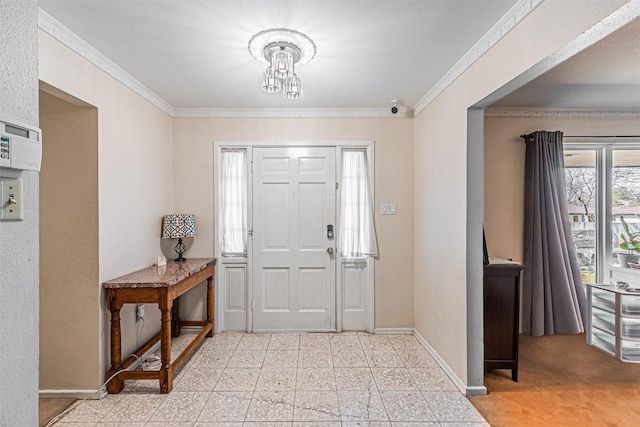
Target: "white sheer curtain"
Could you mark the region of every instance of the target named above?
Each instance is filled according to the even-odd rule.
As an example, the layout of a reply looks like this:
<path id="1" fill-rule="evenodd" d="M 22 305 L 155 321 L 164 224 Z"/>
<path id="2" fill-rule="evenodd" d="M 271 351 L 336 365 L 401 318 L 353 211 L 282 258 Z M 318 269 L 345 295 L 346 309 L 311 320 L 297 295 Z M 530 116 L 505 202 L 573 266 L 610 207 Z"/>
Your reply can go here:
<path id="1" fill-rule="evenodd" d="M 247 250 L 247 154 L 246 149 L 222 149 L 220 163 L 220 186 L 219 209 L 220 244 L 223 256 L 246 256 Z"/>
<path id="2" fill-rule="evenodd" d="M 340 231 L 340 250 L 342 256 L 351 257 L 374 256 L 378 254 L 375 234 L 373 205 L 370 190 L 366 153 L 365 149 L 343 149 L 342 153 L 341 206 Z"/>

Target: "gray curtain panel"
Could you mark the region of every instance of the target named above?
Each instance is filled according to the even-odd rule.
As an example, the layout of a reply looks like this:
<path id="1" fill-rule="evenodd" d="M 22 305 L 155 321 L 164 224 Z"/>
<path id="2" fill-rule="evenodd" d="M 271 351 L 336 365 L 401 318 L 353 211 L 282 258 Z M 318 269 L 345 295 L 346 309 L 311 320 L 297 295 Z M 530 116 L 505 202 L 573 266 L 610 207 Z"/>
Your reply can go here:
<path id="1" fill-rule="evenodd" d="M 536 336 L 557 334 L 572 334 L 584 332 L 584 315 L 586 311 L 586 299 L 571 235 L 565 191 L 564 161 L 563 157 L 562 132 L 538 131 L 524 137 L 526 145 L 525 188 L 524 261 L 522 323 L 523 333 Z"/>

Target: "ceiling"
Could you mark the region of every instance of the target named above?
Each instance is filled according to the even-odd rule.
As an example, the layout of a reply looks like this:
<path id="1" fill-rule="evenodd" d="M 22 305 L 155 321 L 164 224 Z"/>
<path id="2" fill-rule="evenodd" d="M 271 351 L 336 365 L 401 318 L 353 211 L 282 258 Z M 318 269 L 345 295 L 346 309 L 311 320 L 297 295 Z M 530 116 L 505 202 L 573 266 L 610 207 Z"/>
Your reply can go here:
<path id="1" fill-rule="evenodd" d="M 181 0 L 39 0 L 39 7 L 117 65 L 174 109 L 278 109 L 293 108 L 338 110 L 343 109 L 387 109 L 396 98 L 402 107 L 414 108 L 499 21 L 518 1 L 512 0 Z M 493 104 L 502 108 L 590 109 L 640 109 L 640 18 L 636 20 Z M 255 60 L 248 52 L 248 42 L 254 34 L 269 28 L 289 28 L 307 34 L 314 42 L 318 50 L 312 61 L 296 68 L 305 83 L 301 100 L 284 100 L 280 94 L 265 95 L 259 87 L 264 64 Z"/>
<path id="2" fill-rule="evenodd" d="M 640 110 L 640 19 L 636 19 L 600 41 L 558 65 L 551 70 L 493 104 L 493 107 L 510 108 L 584 109 L 615 110 L 619 109 L 630 110 Z"/>
<path id="3" fill-rule="evenodd" d="M 518 0 L 279 0 L 39 0 L 38 6 L 174 108 L 279 109 L 285 108 L 346 109 L 389 108 L 392 99 L 401 100 L 401 106 L 414 107 L 463 56 L 516 4 Z M 301 100 L 292 101 L 263 93 L 260 88 L 261 73 L 264 65 L 252 58 L 248 51 L 248 42 L 255 33 L 272 28 L 289 28 L 307 34 L 317 46 L 317 54 L 311 62 L 296 68 L 305 83 Z"/>

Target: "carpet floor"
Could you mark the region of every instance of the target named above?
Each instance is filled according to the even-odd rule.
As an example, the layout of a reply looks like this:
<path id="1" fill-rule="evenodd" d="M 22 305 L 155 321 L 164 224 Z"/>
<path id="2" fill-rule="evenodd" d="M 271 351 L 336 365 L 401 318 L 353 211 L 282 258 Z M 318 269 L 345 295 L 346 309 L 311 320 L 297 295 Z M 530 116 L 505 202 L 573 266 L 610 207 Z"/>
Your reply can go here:
<path id="1" fill-rule="evenodd" d="M 471 402 L 493 427 L 533 426 L 630 427 L 640 426 L 640 364 L 624 363 L 586 344 L 584 334 L 574 335 L 559 335 L 540 337 L 521 336 L 519 350 L 519 382 L 511 382 L 511 371 L 496 370 L 485 374 L 485 383 L 489 395 L 470 397 Z"/>
<path id="2" fill-rule="evenodd" d="M 62 412 L 68 407 L 76 401 L 76 399 L 64 398 L 39 398 L 39 427 L 43 427 L 47 425 L 49 421 Z"/>

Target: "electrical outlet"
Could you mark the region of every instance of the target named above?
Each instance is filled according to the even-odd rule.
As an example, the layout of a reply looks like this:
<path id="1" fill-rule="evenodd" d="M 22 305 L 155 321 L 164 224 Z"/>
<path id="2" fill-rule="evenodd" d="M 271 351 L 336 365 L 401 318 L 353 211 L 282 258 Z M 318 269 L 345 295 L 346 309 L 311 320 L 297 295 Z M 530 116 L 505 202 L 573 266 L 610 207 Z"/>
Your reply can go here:
<path id="1" fill-rule="evenodd" d="M 394 203 L 383 203 L 379 206 L 381 207 L 381 214 L 384 215 L 396 215 L 396 204 Z"/>
<path id="2" fill-rule="evenodd" d="M 136 321 L 141 320 L 144 318 L 144 305 L 140 304 L 138 304 L 136 308 Z"/>

